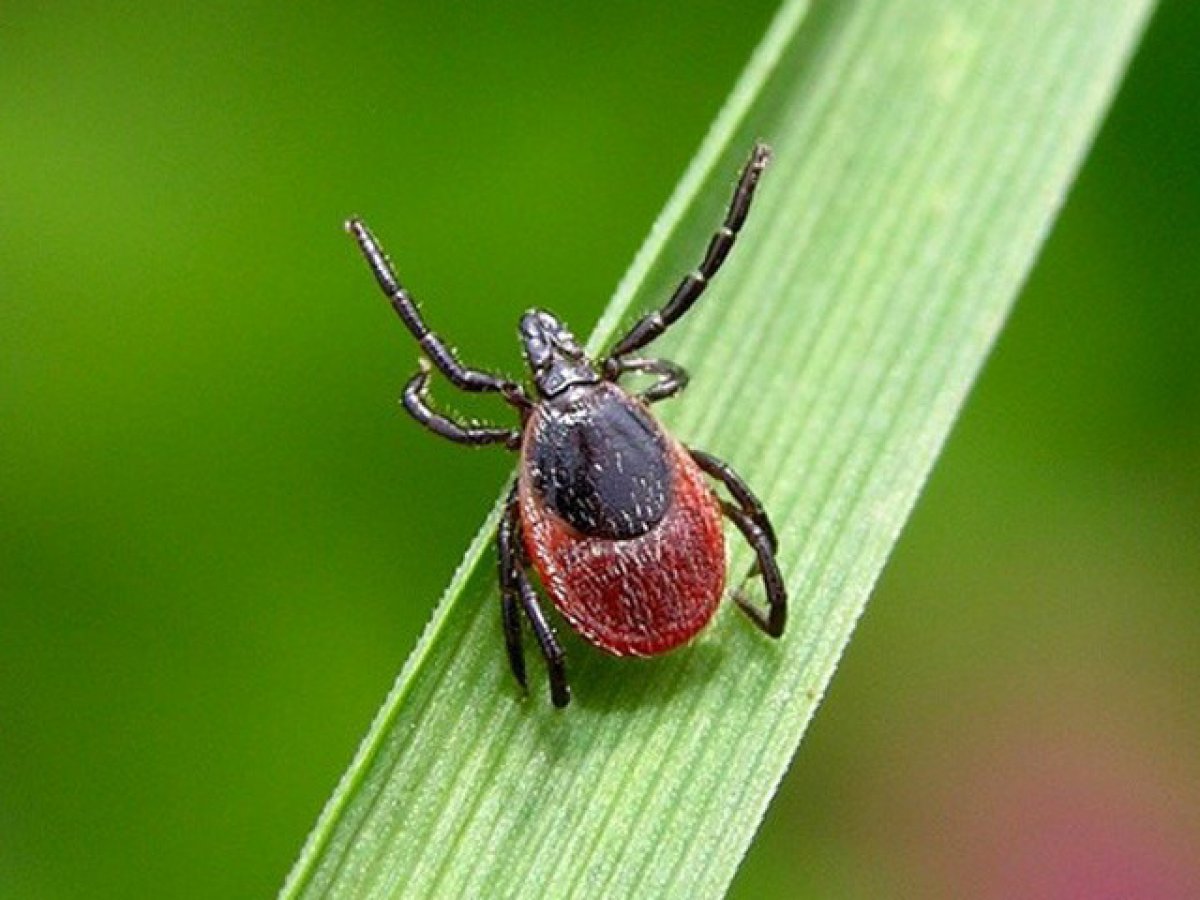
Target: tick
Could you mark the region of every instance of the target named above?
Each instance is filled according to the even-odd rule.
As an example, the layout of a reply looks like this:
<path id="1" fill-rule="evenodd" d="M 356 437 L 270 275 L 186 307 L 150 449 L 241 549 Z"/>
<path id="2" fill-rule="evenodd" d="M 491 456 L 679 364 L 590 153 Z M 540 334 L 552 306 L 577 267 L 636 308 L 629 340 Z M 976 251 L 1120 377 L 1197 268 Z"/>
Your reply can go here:
<path id="1" fill-rule="evenodd" d="M 421 347 L 420 368 L 403 389 L 402 406 L 423 427 L 452 442 L 473 446 L 497 445 L 519 454 L 519 476 L 507 499 L 497 536 L 502 622 L 509 664 L 522 688 L 527 685 L 522 639 L 523 614 L 545 660 L 553 705 L 564 708 L 571 700 L 563 651 L 528 575 L 532 567 L 547 595 L 572 628 L 593 645 L 616 656 L 655 656 L 681 646 L 700 632 L 713 617 L 725 589 L 726 569 L 722 514 L 730 519 L 753 549 L 757 560 L 746 577 L 762 576 L 767 600 L 765 611 L 749 603 L 740 587 L 733 598 L 755 626 L 776 639 L 784 632 L 787 612 L 786 589 L 776 561 L 777 537 L 762 504 L 741 477 L 721 459 L 677 441 L 652 416 L 650 405 L 678 394 L 688 383 L 687 371 L 669 360 L 637 355 L 693 307 L 725 261 L 747 217 L 759 179 L 770 159 L 770 148 L 759 143 L 742 170 L 722 225 L 714 234 L 697 269 L 684 277 L 666 304 L 636 321 L 602 358 L 591 360 L 569 330 L 551 313 L 535 309 L 521 316 L 519 334 L 532 380 L 531 390 L 515 381 L 465 366 L 443 338 L 429 329 L 376 239 L 359 218 L 346 223 L 388 301 Z M 427 392 L 432 367 L 438 369 L 455 387 L 471 393 L 494 393 L 518 411 L 520 424 L 512 429 L 456 421 L 431 406 Z M 629 372 L 652 376 L 652 383 L 638 394 L 619 384 Z M 719 499 L 704 478 L 719 480 L 732 499 Z"/>

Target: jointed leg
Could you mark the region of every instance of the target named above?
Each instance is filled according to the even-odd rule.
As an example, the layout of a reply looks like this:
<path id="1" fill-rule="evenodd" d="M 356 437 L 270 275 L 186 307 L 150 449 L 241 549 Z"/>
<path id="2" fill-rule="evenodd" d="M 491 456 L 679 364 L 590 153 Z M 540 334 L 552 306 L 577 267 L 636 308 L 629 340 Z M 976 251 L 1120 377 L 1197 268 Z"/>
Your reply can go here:
<path id="1" fill-rule="evenodd" d="M 741 477 L 724 461 L 704 451 L 688 448 L 689 453 L 702 471 L 722 482 L 743 510 L 765 534 L 769 543 L 772 553 L 777 552 L 778 542 L 774 529 L 761 502 Z"/>
<path id="2" fill-rule="evenodd" d="M 520 623 L 518 576 L 521 566 L 521 558 L 519 544 L 515 486 L 509 498 L 497 532 L 497 543 L 502 621 L 509 664 L 515 678 L 523 689 L 527 689 L 527 681 Z"/>
<path id="3" fill-rule="evenodd" d="M 767 534 L 743 508 L 722 500 L 722 510 L 734 523 L 757 554 L 757 567 L 762 574 L 768 602 L 768 612 L 766 616 L 746 600 L 741 587 L 735 592 L 734 598 L 736 603 L 759 628 L 772 637 L 778 638 L 782 635 L 786 625 L 787 611 L 787 601 L 786 588 Z"/>
<path id="4" fill-rule="evenodd" d="M 775 531 L 761 502 L 745 482 L 727 463 L 704 451 L 688 448 L 690 454 L 701 470 L 720 481 L 737 503 L 721 502 L 722 510 L 733 521 L 756 552 L 756 560 L 745 576 L 746 581 L 761 573 L 766 588 L 769 610 L 767 617 L 748 603 L 743 594 L 745 582 L 735 590 L 734 600 L 762 630 L 774 637 L 781 636 L 786 623 L 787 607 L 786 587 L 779 571 L 776 559 L 778 543 Z"/>
<path id="5" fill-rule="evenodd" d="M 749 160 L 741 174 L 723 224 L 712 237 L 699 267 L 683 279 L 668 302 L 659 310 L 645 315 L 616 343 L 610 352 L 611 357 L 622 357 L 645 346 L 662 334 L 694 304 L 726 259 L 746 219 L 759 178 L 770 160 L 770 149 L 764 144 L 756 142 Z"/>
<path id="6" fill-rule="evenodd" d="M 605 364 L 605 377 L 614 382 L 623 374 L 630 372 L 638 372 L 659 376 L 658 380 L 639 395 L 648 404 L 671 397 L 683 390 L 689 382 L 688 373 L 682 367 L 666 359 L 629 357 L 625 358 L 610 358 Z"/>
<path id="7" fill-rule="evenodd" d="M 402 396 L 402 404 L 407 412 L 423 426 L 438 435 L 457 443 L 476 446 L 496 444 L 502 444 L 515 451 L 520 445 L 521 435 L 520 430 L 468 425 L 457 422 L 434 410 L 429 406 L 427 392 L 429 373 L 428 364 L 423 358 L 421 368 L 407 383 Z"/>
<path id="8" fill-rule="evenodd" d="M 398 278 L 385 253 L 373 235 L 362 221 L 352 217 L 346 224 L 347 229 L 357 242 L 380 287 L 403 322 L 419 343 L 422 350 L 439 370 L 458 388 L 472 392 L 499 392 L 512 405 L 528 409 L 530 401 L 519 384 L 481 370 L 471 369 L 460 362 L 455 353 L 445 341 L 429 329 L 408 293 L 400 284 Z"/>
<path id="9" fill-rule="evenodd" d="M 523 569 L 518 572 L 518 584 L 522 608 L 528 618 L 541 653 L 546 663 L 551 699 L 554 706 L 558 708 L 564 708 L 570 703 L 571 695 L 565 669 L 565 655 L 552 628 L 541 609 L 535 592 L 526 573 Z"/>
<path id="10" fill-rule="evenodd" d="M 565 656 L 550 625 L 540 607 L 536 594 L 525 570 L 520 540 L 520 526 L 515 485 L 509 496 L 497 536 L 502 600 L 502 615 L 509 662 L 515 677 L 522 687 L 527 687 L 518 613 L 518 604 L 527 617 L 547 666 L 552 703 L 560 709 L 570 703 L 570 692 L 565 670 Z"/>

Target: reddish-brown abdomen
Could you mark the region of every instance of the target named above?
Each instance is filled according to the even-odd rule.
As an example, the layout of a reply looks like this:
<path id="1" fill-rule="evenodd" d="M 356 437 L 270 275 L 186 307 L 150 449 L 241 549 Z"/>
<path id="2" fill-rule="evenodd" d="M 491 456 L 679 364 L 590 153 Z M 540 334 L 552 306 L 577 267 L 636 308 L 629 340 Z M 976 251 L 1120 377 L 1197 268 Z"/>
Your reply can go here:
<path id="1" fill-rule="evenodd" d="M 523 541 L 550 599 L 574 628 L 591 643 L 615 655 L 647 656 L 664 653 L 690 640 L 710 621 L 721 599 L 725 581 L 724 542 L 719 504 L 686 449 L 666 436 L 666 454 L 669 464 L 669 499 L 661 519 L 646 532 L 628 539 L 607 539 L 585 535 L 559 517 L 539 497 L 528 469 L 521 472 L 519 491 Z"/>

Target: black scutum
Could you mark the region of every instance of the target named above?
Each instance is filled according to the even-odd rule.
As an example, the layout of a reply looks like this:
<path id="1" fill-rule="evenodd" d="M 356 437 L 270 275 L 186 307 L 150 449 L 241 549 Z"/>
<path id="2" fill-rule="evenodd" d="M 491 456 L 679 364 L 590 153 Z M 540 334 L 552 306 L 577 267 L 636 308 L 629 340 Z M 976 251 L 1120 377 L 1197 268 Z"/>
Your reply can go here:
<path id="1" fill-rule="evenodd" d="M 542 404 L 526 460 L 534 488 L 551 510 L 581 533 L 598 538 L 627 539 L 646 533 L 663 518 L 670 500 L 670 470 L 665 439 L 647 412 L 618 388 L 610 384 L 579 387 Z"/>

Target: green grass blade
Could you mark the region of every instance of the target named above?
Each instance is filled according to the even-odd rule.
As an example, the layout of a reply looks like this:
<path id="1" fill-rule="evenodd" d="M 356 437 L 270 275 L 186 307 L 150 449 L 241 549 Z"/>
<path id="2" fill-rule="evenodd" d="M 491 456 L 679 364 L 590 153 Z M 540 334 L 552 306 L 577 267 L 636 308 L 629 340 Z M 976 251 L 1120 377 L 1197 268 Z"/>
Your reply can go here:
<path id="1" fill-rule="evenodd" d="M 725 890 L 804 731 L 899 531 L 1070 184 L 1151 8 L 1151 0 L 915 0 L 907 3 L 789 3 L 781 10 L 599 325 L 591 346 L 602 345 L 634 311 L 655 305 L 700 255 L 753 137 L 767 138 L 777 152 L 742 240 L 712 291 L 660 350 L 691 369 L 694 381 L 682 399 L 662 406 L 663 417 L 682 439 L 728 458 L 763 496 L 776 521 L 794 608 L 787 636 L 777 645 L 759 635 L 730 607 L 693 646 L 659 661 L 612 660 L 566 637 L 576 701 L 565 713 L 550 708 L 537 655 L 530 650 L 533 695 L 520 700 L 505 668 L 490 541 L 496 513 L 485 524 L 284 886 L 284 896 L 718 896 Z M 733 572 L 743 571 L 750 553 L 734 540 Z"/>

